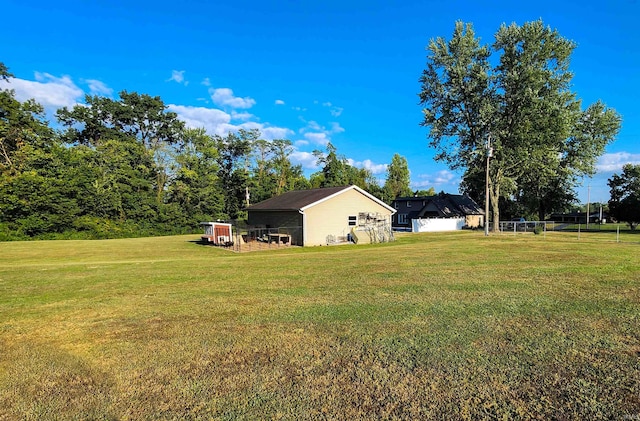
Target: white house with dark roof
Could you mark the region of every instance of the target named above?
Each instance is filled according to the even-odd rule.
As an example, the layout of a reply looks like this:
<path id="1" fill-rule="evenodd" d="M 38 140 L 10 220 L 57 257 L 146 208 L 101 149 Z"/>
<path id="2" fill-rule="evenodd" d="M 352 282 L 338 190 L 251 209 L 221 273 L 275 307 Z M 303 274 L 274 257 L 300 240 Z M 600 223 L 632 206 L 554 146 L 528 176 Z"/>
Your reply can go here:
<path id="1" fill-rule="evenodd" d="M 464 228 L 477 228 L 484 225 L 484 212 L 473 199 L 465 195 L 456 195 L 441 193 L 434 196 L 410 197 L 398 197 L 391 203 L 396 211 L 392 221 L 393 229 L 414 232 L 452 231 Z"/>
<path id="2" fill-rule="evenodd" d="M 391 219 L 395 209 L 359 187 L 353 186 L 332 187 L 288 192 L 248 207 L 248 225 L 270 229 L 281 227 L 301 227 L 301 230 L 291 230 L 296 238 L 291 238 L 291 243 L 306 246 L 323 245 L 352 239 L 357 242 L 366 242 L 383 241 L 387 231 L 391 236 Z M 379 234 L 380 238 L 370 237 Z M 386 229 L 385 233 L 377 232 Z"/>

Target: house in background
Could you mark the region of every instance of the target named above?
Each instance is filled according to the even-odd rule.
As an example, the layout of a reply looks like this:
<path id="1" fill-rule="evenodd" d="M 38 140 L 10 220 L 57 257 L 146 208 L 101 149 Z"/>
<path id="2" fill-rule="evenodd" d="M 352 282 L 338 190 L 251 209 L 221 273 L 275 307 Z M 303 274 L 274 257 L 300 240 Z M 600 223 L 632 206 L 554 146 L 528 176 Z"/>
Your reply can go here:
<path id="1" fill-rule="evenodd" d="M 456 195 L 441 193 L 434 196 L 410 197 L 398 197 L 391 203 L 396 212 L 392 220 L 392 229 L 414 232 L 427 232 L 459 230 L 463 228 L 477 228 L 484 225 L 484 211 L 469 197 L 465 195 Z"/>
<path id="2" fill-rule="evenodd" d="M 555 222 L 577 224 L 585 224 L 587 220 L 586 212 L 573 212 L 571 213 L 555 213 L 551 214 L 550 219 Z M 604 212 L 600 209 L 599 211 L 589 212 L 589 219 L 588 223 L 606 223 L 609 218 L 607 212 Z"/>
<path id="3" fill-rule="evenodd" d="M 290 244 L 307 246 L 332 244 L 351 240 L 355 242 L 382 242 L 392 237 L 391 222 L 395 209 L 357 186 L 348 186 L 323 188 L 307 190 L 291 191 L 248 207 L 248 224 L 253 227 L 263 227 L 267 232 L 267 236 L 285 235 Z"/>

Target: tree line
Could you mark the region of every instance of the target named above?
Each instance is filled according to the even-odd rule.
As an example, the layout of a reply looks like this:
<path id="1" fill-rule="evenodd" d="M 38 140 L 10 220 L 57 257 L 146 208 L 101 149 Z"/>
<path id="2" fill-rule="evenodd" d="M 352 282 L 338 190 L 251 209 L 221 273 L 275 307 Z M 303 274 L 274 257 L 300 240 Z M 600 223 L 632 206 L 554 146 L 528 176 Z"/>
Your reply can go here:
<path id="1" fill-rule="evenodd" d="M 175 113 L 168 111 L 161 98 L 122 90 L 117 99 L 86 95 L 84 104 L 58 110 L 55 130 L 45 119 L 43 108 L 33 100 L 19 102 L 11 89 L 0 89 L 0 240 L 30 238 L 100 238 L 192 232 L 202 220 L 243 220 L 246 206 L 292 190 L 355 184 L 388 203 L 400 196 L 436 194 L 434 189 L 412 192 L 407 161 L 396 153 L 387 167 L 386 182 L 381 186 L 369 170 L 355 167 L 329 143 L 324 151 L 313 151 L 320 170 L 306 178 L 300 165 L 292 164 L 293 143 L 288 139 L 264 140 L 258 130 L 241 130 L 224 136 L 207 134 L 204 129 L 187 128 Z M 421 124 L 429 129 L 429 145 L 437 151 L 436 160 L 447 163 L 451 169 L 463 171 L 460 189 L 484 206 L 487 191 L 495 230 L 502 216 L 544 220 L 550 213 L 570 210 L 578 200 L 574 191 L 581 177 L 594 174 L 596 160 L 617 135 L 621 124 L 621 115 L 598 100 L 584 108 L 576 93 L 571 91 L 572 73 L 568 67 L 575 44 L 538 21 L 500 26 L 491 45 L 482 45 L 471 24 L 457 22 L 451 39 L 435 38 L 428 46 L 427 66 L 421 75 L 419 96 L 424 115 Z M 640 167 L 630 165 L 608 182 L 611 188 L 610 215 L 634 228 L 640 221 Z M 0 79 L 11 80 L 8 68 L 0 62 Z"/>
<path id="2" fill-rule="evenodd" d="M 207 134 L 204 129 L 187 128 L 175 113 L 168 111 L 161 98 L 122 90 L 117 99 L 86 95 L 84 104 L 57 110 L 55 130 L 46 120 L 43 107 L 32 100 L 19 102 L 11 89 L 1 89 L 0 94 L 0 240 L 36 238 L 106 238 L 193 232 L 201 221 L 244 219 L 246 206 L 292 190 L 337 186 L 354 184 L 389 202 L 398 195 L 410 195 L 407 159 L 396 154 L 388 168 L 387 182 L 381 187 L 370 171 L 352 166 L 330 143 L 325 150 L 313 152 L 321 169 L 307 178 L 301 166 L 292 164 L 293 143 L 288 139 L 264 140 L 258 130 L 241 130 L 224 136 Z M 0 62 L 0 77 L 7 81 L 13 76 L 4 64 Z"/>

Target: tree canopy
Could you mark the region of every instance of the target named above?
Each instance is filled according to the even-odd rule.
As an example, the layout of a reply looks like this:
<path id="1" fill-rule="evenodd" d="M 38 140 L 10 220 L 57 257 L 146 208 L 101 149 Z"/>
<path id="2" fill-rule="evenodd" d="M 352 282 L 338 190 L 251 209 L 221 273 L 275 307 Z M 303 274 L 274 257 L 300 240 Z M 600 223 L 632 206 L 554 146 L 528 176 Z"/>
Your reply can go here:
<path id="1" fill-rule="evenodd" d="M 42 107 L 34 101 L 17 101 L 13 90 L 0 88 L 0 240 L 38 238 L 105 238 L 171 234 L 197 231 L 201 221 L 244 219 L 246 206 L 289 191 L 314 187 L 355 184 L 382 198 L 382 189 L 369 170 L 355 167 L 329 143 L 326 153 L 316 152 L 321 170 L 307 179 L 301 166 L 292 164 L 293 144 L 289 139 L 264 140 L 259 130 L 240 130 L 222 135 L 210 135 L 202 128 L 187 128 L 175 113 L 168 111 L 161 98 L 122 90 L 116 98 L 86 95 L 84 104 L 58 110 L 56 131 L 50 127 Z M 0 78 L 10 83 L 13 76 L 0 61 Z M 402 168 L 403 159 L 394 158 Z"/>
<path id="2" fill-rule="evenodd" d="M 390 163 L 387 168 L 387 177 L 383 189 L 384 198 L 387 203 L 391 203 L 396 197 L 410 196 L 412 192 L 410 185 L 410 174 L 408 164 L 406 159 L 398 154 L 394 154 Z"/>
<path id="3" fill-rule="evenodd" d="M 611 196 L 609 203 L 609 212 L 616 220 L 626 222 L 632 230 L 636 228 L 640 222 L 640 165 L 626 164 L 623 168 L 622 175 L 614 174 L 608 182 Z"/>

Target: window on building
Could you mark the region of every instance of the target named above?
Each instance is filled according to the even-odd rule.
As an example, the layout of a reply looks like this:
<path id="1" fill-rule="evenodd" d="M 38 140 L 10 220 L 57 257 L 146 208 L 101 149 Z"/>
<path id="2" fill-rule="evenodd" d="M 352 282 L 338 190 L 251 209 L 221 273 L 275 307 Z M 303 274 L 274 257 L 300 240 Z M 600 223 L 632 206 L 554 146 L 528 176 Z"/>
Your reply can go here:
<path id="1" fill-rule="evenodd" d="M 411 207 L 412 206 L 411 201 L 407 201 L 407 207 Z"/>
<path id="2" fill-rule="evenodd" d="M 356 225 L 357 217 L 355 216 L 349 216 L 348 218 L 348 222 L 349 226 L 354 226 Z"/>
<path id="3" fill-rule="evenodd" d="M 398 214 L 398 224 L 406 224 L 407 222 L 407 214 Z"/>

